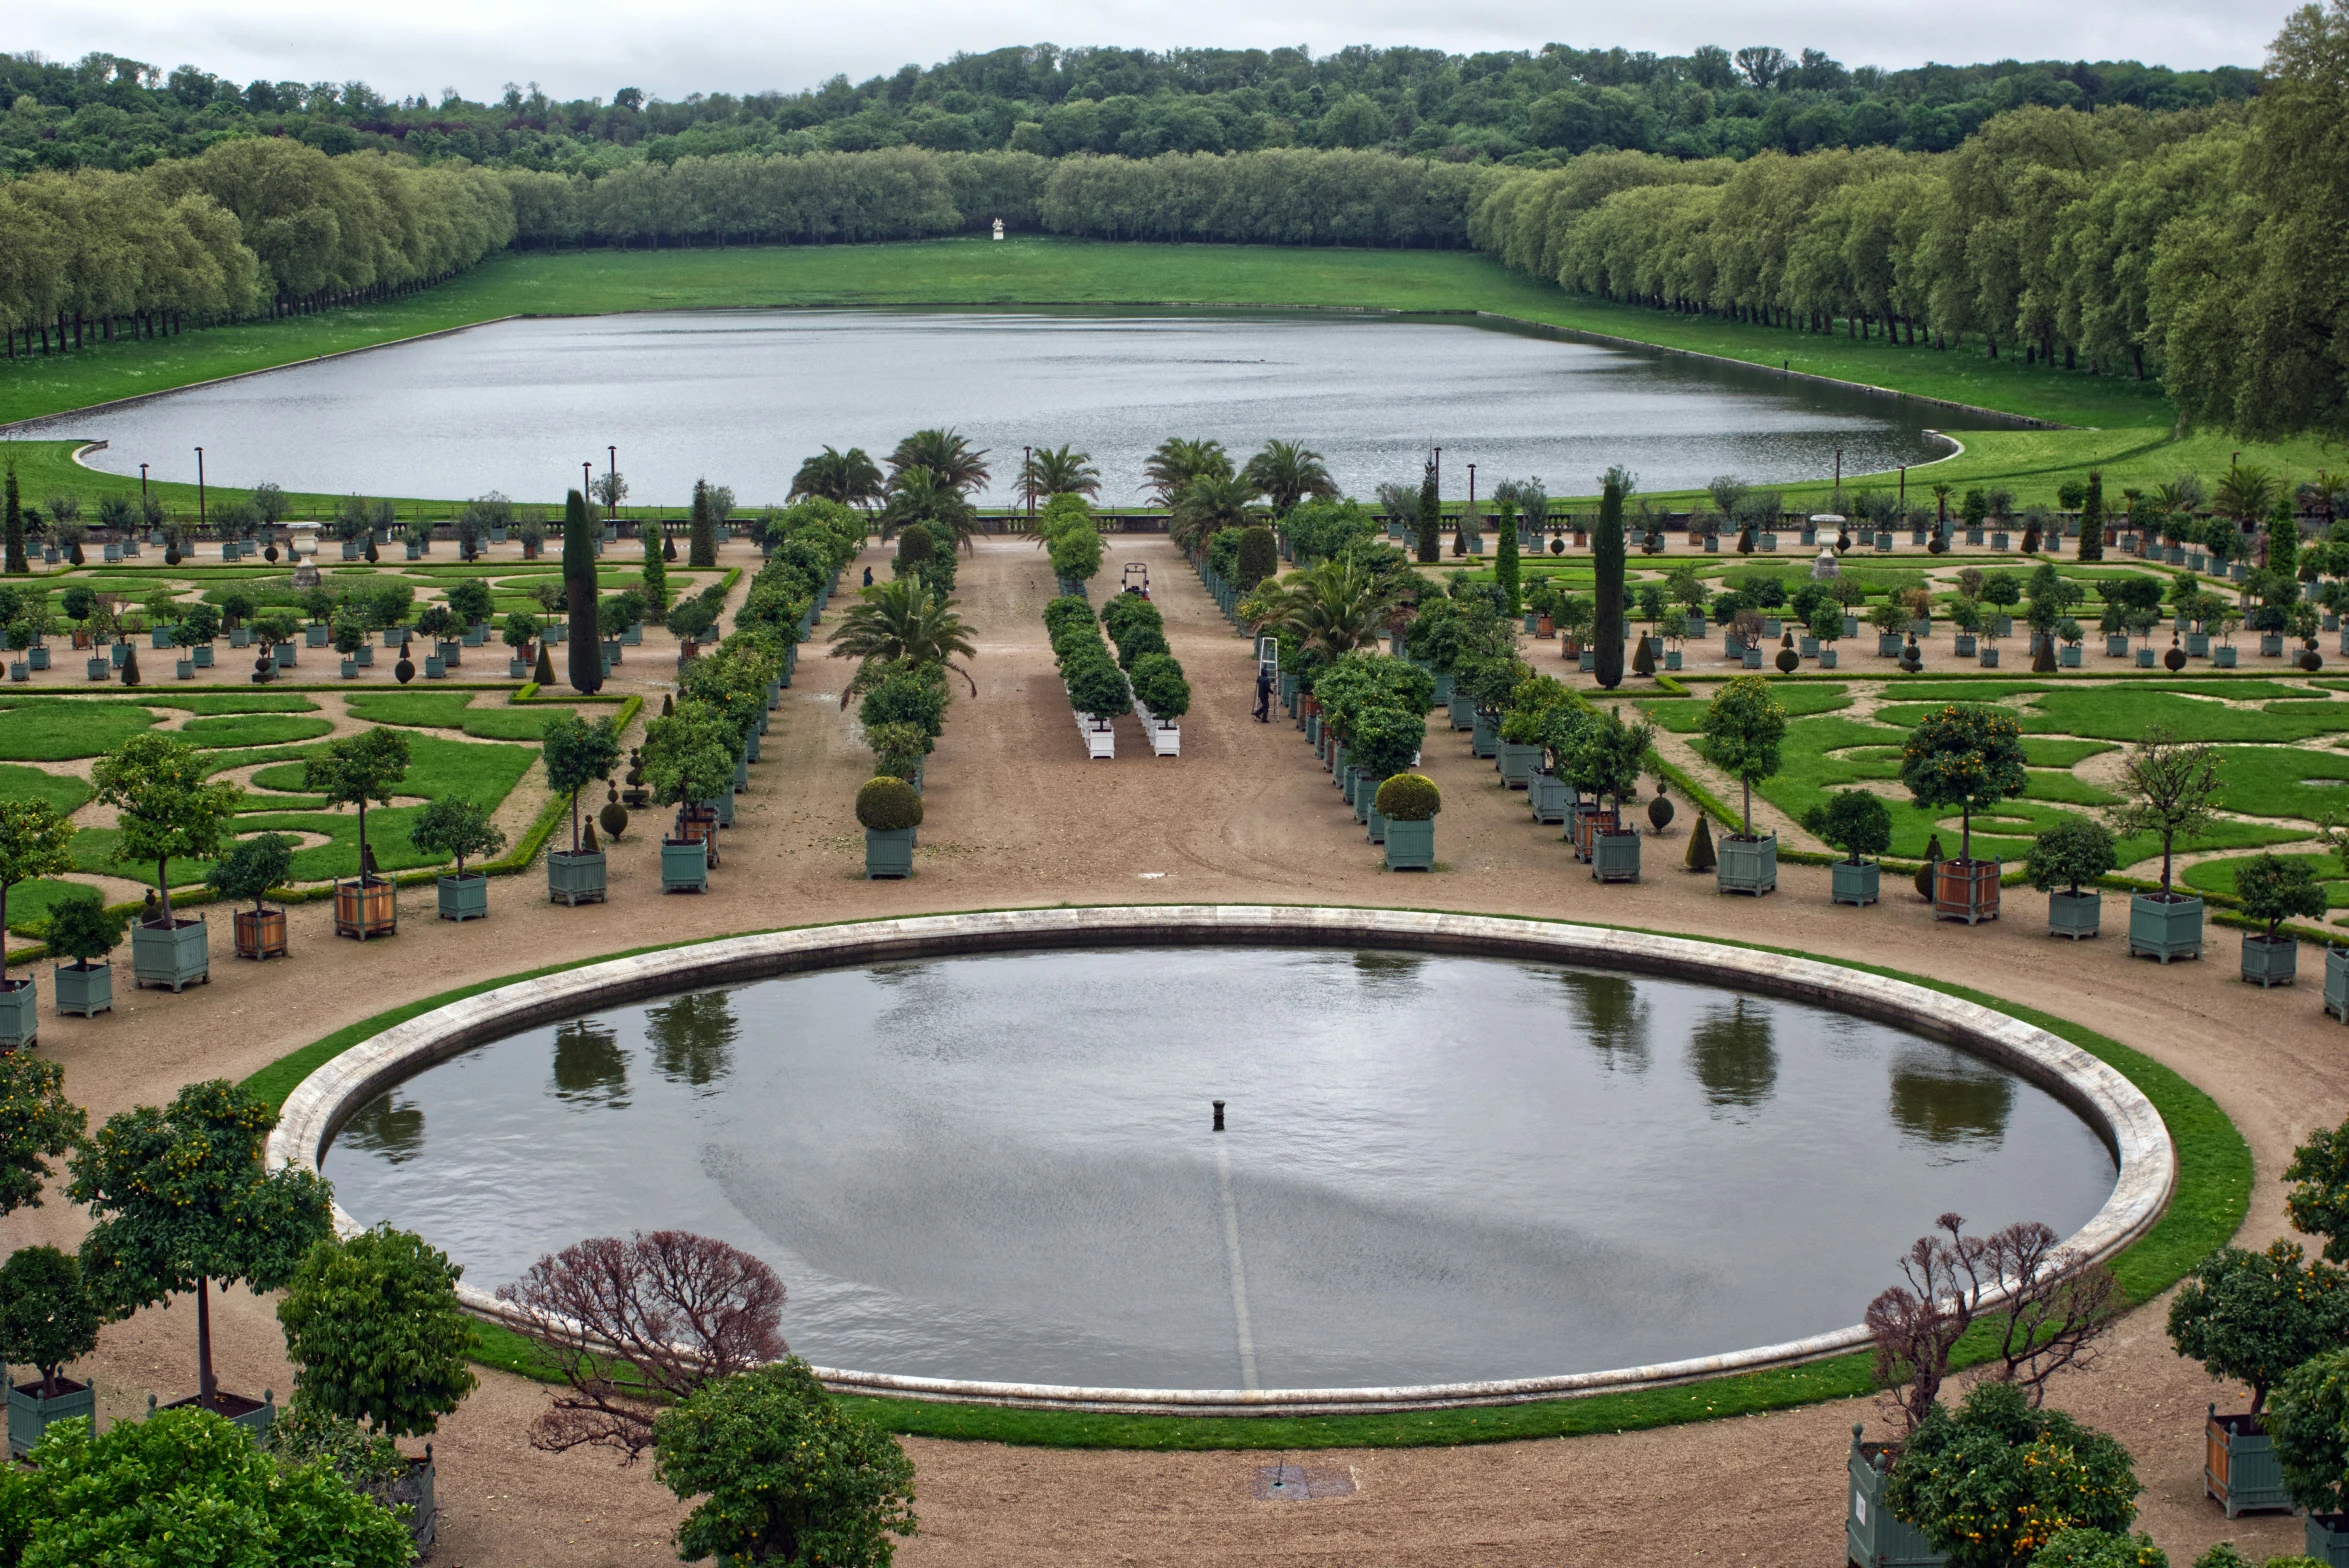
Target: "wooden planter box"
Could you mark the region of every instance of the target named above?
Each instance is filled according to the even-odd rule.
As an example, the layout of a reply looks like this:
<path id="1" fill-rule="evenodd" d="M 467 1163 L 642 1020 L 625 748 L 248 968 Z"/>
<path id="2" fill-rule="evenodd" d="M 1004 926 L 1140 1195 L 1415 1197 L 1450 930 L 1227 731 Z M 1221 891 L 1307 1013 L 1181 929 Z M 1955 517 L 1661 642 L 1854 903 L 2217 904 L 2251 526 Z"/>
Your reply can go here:
<path id="1" fill-rule="evenodd" d="M 2206 1494 L 2219 1502 L 2226 1518 L 2233 1519 L 2248 1511 L 2293 1510 L 2295 1506 L 2287 1493 L 2271 1440 L 2256 1417 L 2246 1413 L 2219 1416 L 2211 1403 L 2206 1421 L 2206 1455 L 2204 1481 Z"/>
<path id="2" fill-rule="evenodd" d="M 273 1390 L 266 1390 L 263 1401 L 217 1389 L 212 1400 L 208 1405 L 200 1395 L 193 1395 L 157 1407 L 150 1395 L 150 1417 L 156 1409 L 202 1408 L 219 1415 L 256 1436 L 266 1432 L 277 1418 Z"/>
<path id="3" fill-rule="evenodd" d="M 913 869 L 912 864 L 915 829 L 866 830 L 866 875 L 869 880 L 910 878 Z"/>
<path id="4" fill-rule="evenodd" d="M 0 981 L 0 1052 L 34 1048 L 37 1043 L 37 984 L 29 974 L 24 980 Z"/>
<path id="5" fill-rule="evenodd" d="M 283 908 L 264 908 L 235 911 L 232 923 L 235 957 L 262 960 L 288 954 L 288 916 Z"/>
<path id="6" fill-rule="evenodd" d="M 1456 731 L 1468 731 L 1476 728 L 1478 717 L 1475 700 L 1471 697 L 1454 692 L 1447 699 L 1448 718 L 1452 729 Z"/>
<path id="7" fill-rule="evenodd" d="M 442 875 L 436 879 L 436 910 L 438 918 L 460 923 L 472 918 L 486 918 L 488 911 L 488 877 L 481 872 L 459 875 Z"/>
<path id="8" fill-rule="evenodd" d="M 2101 895 L 2093 892 L 2054 891 L 2049 894 L 2049 934 L 2078 940 L 2100 935 Z"/>
<path id="9" fill-rule="evenodd" d="M 2222 645 L 2213 652 L 2212 659 L 2215 668 L 2229 669 L 2237 667 L 2239 650 L 2230 645 Z"/>
<path id="10" fill-rule="evenodd" d="M 1357 766 L 1348 768 L 1351 779 L 1349 790 L 1355 820 L 1359 823 L 1366 823 L 1373 798 L 1378 787 L 1385 781 L 1381 778 L 1374 778 L 1367 769 Z"/>
<path id="11" fill-rule="evenodd" d="M 1921 1529 L 1893 1515 L 1882 1501 L 1890 1469 L 1898 1451 L 1894 1445 L 1862 1442 L 1863 1427 L 1855 1422 L 1848 1460 L 1848 1499 L 1846 1512 L 1847 1564 L 1863 1568 L 1939 1568 L 1947 1559 L 1931 1548 Z"/>
<path id="12" fill-rule="evenodd" d="M 1837 904 L 1849 903 L 1861 907 L 1879 902 L 1880 868 L 1879 863 L 1862 861 L 1856 864 L 1848 860 L 1836 860 L 1831 867 L 1831 902 Z"/>
<path id="13" fill-rule="evenodd" d="M 2166 902 L 2159 895 L 2138 893 L 2131 896 L 2128 950 L 2131 956 L 2153 956 L 2163 963 L 2182 958 L 2200 959 L 2203 945 L 2204 902 L 2199 896 L 2172 895 Z"/>
<path id="14" fill-rule="evenodd" d="M 2245 937 L 2241 945 L 2241 978 L 2247 983 L 2257 984 L 2264 989 L 2280 984 L 2291 985 L 2296 982 L 2297 939 L 2286 934 L 2272 939 L 2253 933 Z"/>
<path id="15" fill-rule="evenodd" d="M 337 935 L 362 940 L 396 934 L 396 886 L 388 880 L 362 879 L 349 882 L 337 881 L 334 885 L 335 930 Z"/>
<path id="16" fill-rule="evenodd" d="M 1529 806 L 1536 821 L 1544 824 L 1564 822 L 1573 793 L 1572 787 L 1553 772 L 1537 771 L 1530 775 L 1528 783 Z"/>
<path id="17" fill-rule="evenodd" d="M 1970 925 L 1999 918 L 2001 863 L 1994 860 L 1942 860 L 1934 866 L 1934 912 L 1936 919 L 1961 920 Z"/>
<path id="18" fill-rule="evenodd" d="M 606 894 L 606 855 L 602 852 L 550 851 L 546 857 L 546 864 L 550 901 L 560 901 L 572 907 L 585 900 L 604 902 Z"/>
<path id="19" fill-rule="evenodd" d="M 1435 822 L 1432 818 L 1424 821 L 1387 820 L 1384 844 L 1386 868 L 1391 871 L 1416 870 L 1432 872 Z"/>
<path id="20" fill-rule="evenodd" d="M 1621 824 L 1618 814 L 1602 810 L 1597 800 L 1577 803 L 1570 807 L 1567 837 L 1572 840 L 1576 859 L 1587 862 L 1593 858 L 1595 842 L 1599 836 L 1620 830 Z"/>
<path id="21" fill-rule="evenodd" d="M 1593 834 L 1592 877 L 1602 883 L 1637 882 L 1640 877 L 1640 836 L 1635 830 L 1619 829 Z"/>
<path id="22" fill-rule="evenodd" d="M 2323 990 L 2323 1007 L 2343 1022 L 2349 1022 L 2349 948 L 2328 946 L 2325 955 L 2325 976 Z"/>
<path id="23" fill-rule="evenodd" d="M 1366 818 L 1366 835 L 1369 842 L 1383 845 L 1387 835 L 1388 819 L 1375 807 L 1375 794 Z"/>
<path id="24" fill-rule="evenodd" d="M 1717 892 L 1759 896 L 1775 891 L 1777 838 L 1773 835 L 1748 839 L 1726 834 L 1717 842 Z"/>
<path id="25" fill-rule="evenodd" d="M 1543 748 L 1537 744 L 1522 744 L 1503 741 L 1499 744 L 1498 760 L 1500 773 L 1504 783 L 1509 789 L 1525 789 L 1529 787 L 1532 775 L 1541 758 Z"/>
<path id="26" fill-rule="evenodd" d="M 1478 710 L 1473 716 L 1471 735 L 1472 754 L 1479 759 L 1496 759 L 1499 744 L 1497 715 L 1490 715 Z"/>
<path id="27" fill-rule="evenodd" d="M 709 859 L 705 839 L 693 838 L 663 838 L 661 850 L 661 873 L 663 893 L 682 891 L 700 893 L 707 892 Z"/>
<path id="28" fill-rule="evenodd" d="M 130 931 L 135 988 L 149 985 L 168 986 L 176 995 L 189 983 L 209 982 L 208 927 L 202 917 L 187 921 L 175 917 L 169 925 L 135 922 Z"/>
<path id="29" fill-rule="evenodd" d="M 93 1017 L 97 1012 L 111 1012 L 111 965 L 109 960 L 101 960 L 93 964 L 77 963 L 53 967 L 53 990 L 55 1010 L 61 1016 Z"/>
<path id="30" fill-rule="evenodd" d="M 94 1385 L 60 1377 L 56 1394 L 46 1398 L 40 1397 L 41 1382 L 37 1379 L 25 1385 L 8 1388 L 8 1437 L 10 1457 L 21 1460 L 39 1442 L 52 1422 L 78 1416 L 91 1420 L 93 1436 L 96 1430 Z"/>
<path id="31" fill-rule="evenodd" d="M 2304 1529 L 2304 1553 L 2330 1568 L 2349 1568 L 2349 1514 L 2322 1515 L 2311 1513 L 2306 1518 Z"/>

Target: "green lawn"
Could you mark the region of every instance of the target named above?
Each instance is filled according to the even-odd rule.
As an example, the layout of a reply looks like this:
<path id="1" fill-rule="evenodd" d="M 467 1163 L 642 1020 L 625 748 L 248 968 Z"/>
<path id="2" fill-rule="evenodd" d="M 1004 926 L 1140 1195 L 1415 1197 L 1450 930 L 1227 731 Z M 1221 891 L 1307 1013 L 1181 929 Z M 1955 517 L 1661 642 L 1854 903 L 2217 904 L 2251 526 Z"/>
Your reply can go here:
<path id="1" fill-rule="evenodd" d="M 2139 739 L 2151 725 L 2166 725 L 2180 740 L 2215 742 L 2286 742 L 2349 731 L 2349 703 L 2288 699 L 2269 702 L 2257 709 L 2243 709 L 2166 690 L 2077 687 L 2039 692 L 2016 715 L 2025 732 L 2058 734 L 2124 742 Z M 1907 728 L 1941 703 L 1893 704 L 1877 711 L 1879 720 Z M 1976 700 L 1952 695 L 1948 700 Z M 2257 693 L 2242 694 L 2255 701 Z"/>
<path id="2" fill-rule="evenodd" d="M 345 701 L 352 718 L 365 723 L 461 730 L 465 734 L 487 739 L 541 741 L 546 725 L 579 710 L 557 704 L 511 706 L 493 695 L 488 706 L 472 706 L 477 694 L 465 692 L 398 692 L 354 694 Z"/>
<path id="3" fill-rule="evenodd" d="M 258 714 L 237 714 L 192 719 L 175 733 L 194 744 L 208 748 L 233 748 L 280 745 L 317 738 L 331 733 L 333 725 L 330 720 L 266 713 Z"/>
<path id="4" fill-rule="evenodd" d="M 62 761 L 96 756 L 153 726 L 155 716 L 138 703 L 117 701 L 59 698 L 12 701 L 0 715 L 0 759 L 19 761 Z"/>
<path id="5" fill-rule="evenodd" d="M 2328 853 L 2280 855 L 2279 859 L 2309 866 L 2325 892 L 2329 908 L 2349 908 L 2349 871 L 2345 871 L 2340 858 Z M 2196 891 L 2233 895 L 2236 891 L 2236 875 L 2250 857 L 2201 861 L 2180 873 L 2179 880 Z"/>
<path id="6" fill-rule="evenodd" d="M 2057 480 L 2101 463 L 2110 495 L 2126 485 L 2156 483 L 2185 468 L 2216 474 L 2235 450 L 2282 472 L 2302 473 L 2330 459 L 2313 441 L 2247 448 L 2219 436 L 2174 437 L 2175 416 L 2156 384 L 1988 359 L 1976 350 L 1938 351 L 1671 314 L 1572 295 L 1473 253 L 1108 243 L 1029 236 L 999 244 L 970 237 L 906 244 L 508 255 L 408 299 L 283 320 L 210 328 L 163 340 L 99 344 L 72 355 L 0 360 L 0 422 L 33 417 L 515 314 L 579 314 L 686 308 L 889 305 L 1009 306 L 1222 305 L 1366 308 L 1419 312 L 1481 311 L 1577 332 L 1610 336 L 2093 428 L 1966 432 L 1963 455 L 1910 472 L 1913 484 L 2010 485 L 2026 502 L 2051 498 Z M 70 488 L 92 512 L 97 495 L 132 487 L 71 465 L 68 443 L 6 443 L 31 495 Z M 1788 489 L 1797 505 L 1824 499 L 1822 484 Z M 192 504 L 183 486 L 162 486 L 167 505 Z M 336 497 L 298 496 L 303 508 L 330 507 Z"/>

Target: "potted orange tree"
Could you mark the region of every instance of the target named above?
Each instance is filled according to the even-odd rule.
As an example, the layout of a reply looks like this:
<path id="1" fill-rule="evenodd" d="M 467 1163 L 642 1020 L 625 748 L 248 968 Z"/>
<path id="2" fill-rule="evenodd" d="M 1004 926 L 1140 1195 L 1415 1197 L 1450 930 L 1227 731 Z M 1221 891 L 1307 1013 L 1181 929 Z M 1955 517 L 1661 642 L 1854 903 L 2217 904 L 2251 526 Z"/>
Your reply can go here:
<path id="1" fill-rule="evenodd" d="M 2222 785 L 2220 755 L 2213 746 L 2181 742 L 2166 726 L 2152 725 L 2130 751 L 2124 765 L 2124 803 L 2110 813 L 2113 828 L 2121 834 L 2151 833 L 2162 843 L 2161 885 L 2157 892 L 2132 894 L 2128 946 L 2131 956 L 2153 956 L 2165 964 L 2175 958 L 2200 958 L 2203 945 L 2203 898 L 2173 891 L 2173 849 L 2179 838 L 2190 842 L 2212 823 Z"/>
<path id="2" fill-rule="evenodd" d="M 425 855 L 454 857 L 455 871 L 436 878 L 438 918 L 460 922 L 487 917 L 487 877 L 479 871 L 468 873 L 464 867 L 467 857 L 494 855 L 506 846 L 506 836 L 491 820 L 488 811 L 473 800 L 450 795 L 432 801 L 415 817 L 410 830 L 410 843 Z"/>
<path id="3" fill-rule="evenodd" d="M 550 722 L 542 734 L 542 760 L 549 789 L 569 799 L 571 823 L 571 850 L 549 850 L 546 861 L 550 899 L 574 907 L 583 900 L 604 901 L 607 888 L 606 859 L 603 851 L 582 847 L 578 797 L 590 783 L 608 777 L 618 762 L 618 738 L 610 718 L 588 721 L 574 713 Z"/>
<path id="4" fill-rule="evenodd" d="M 168 865 L 173 858 L 211 859 L 218 853 L 245 794 L 238 784 L 210 782 L 208 759 L 187 741 L 151 731 L 132 736 L 96 762 L 91 776 L 99 802 L 118 808 L 119 859 L 155 865 L 158 912 L 132 929 L 134 985 L 169 985 L 176 993 L 188 983 L 208 979 L 208 932 L 203 917 L 183 921 L 173 914 Z"/>
<path id="5" fill-rule="evenodd" d="M 37 1041 L 37 986 L 30 976 L 20 981 L 6 978 L 4 966 L 8 892 L 16 883 L 63 875 L 75 868 L 70 845 L 77 830 L 69 818 L 45 800 L 0 800 L 0 1051 L 31 1048 Z"/>
<path id="6" fill-rule="evenodd" d="M 394 729 L 378 726 L 359 734 L 337 737 L 305 760 L 304 788 L 321 794 L 331 808 L 349 804 L 357 806 L 358 876 L 351 882 L 334 884 L 334 920 L 337 934 L 362 940 L 396 933 L 396 884 L 378 874 L 366 835 L 366 813 L 370 803 L 389 805 L 410 764 L 408 737 Z"/>
<path id="7" fill-rule="evenodd" d="M 270 909 L 263 902 L 271 889 L 285 885 L 290 877 L 294 839 L 282 834 L 265 833 L 241 840 L 207 872 L 206 883 L 230 901 L 252 899 L 253 909 L 236 911 L 233 918 L 235 950 L 237 957 L 261 960 L 287 954 L 287 917 L 284 908 Z"/>
<path id="8" fill-rule="evenodd" d="M 1880 864 L 1862 857 L 1882 854 L 1891 846 L 1892 826 L 1889 812 L 1880 798 L 1870 791 L 1853 789 L 1836 792 L 1823 806 L 1815 807 L 1804 817 L 1803 826 L 1825 843 L 1849 856 L 1831 865 L 1831 903 L 1862 907 L 1879 902 Z"/>
<path id="9" fill-rule="evenodd" d="M 1699 752 L 1711 763 L 1739 781 L 1742 791 L 1740 832 L 1719 839 L 1716 865 L 1717 891 L 1763 895 L 1775 890 L 1777 835 L 1757 835 L 1752 831 L 1751 798 L 1754 785 L 1778 773 L 1788 716 L 1761 676 L 1738 676 L 1727 682 L 1710 702 L 1702 722 Z"/>
<path id="10" fill-rule="evenodd" d="M 2323 918 L 2329 903 L 2307 860 L 2288 860 L 2265 851 L 2237 867 L 2236 890 L 2246 917 L 2266 922 L 2266 931 L 2246 936 L 2241 947 L 2241 979 L 2263 987 L 2295 983 L 2298 938 L 2280 933 L 2281 922 L 2290 918 Z"/>
<path id="11" fill-rule="evenodd" d="M 2100 823 L 2070 814 L 2064 820 L 2037 835 L 2026 861 L 2026 873 L 2034 887 L 2049 894 L 2049 933 L 2076 940 L 2100 935 L 2101 896 L 2092 885 L 2115 866 L 2116 848 L 2112 834 Z M 2092 884 L 2084 892 L 2082 883 Z"/>
<path id="12" fill-rule="evenodd" d="M 1930 810 L 1961 810 L 1961 856 L 1938 862 L 1935 868 L 1933 902 L 1936 919 L 1960 919 L 1970 924 L 1999 917 L 1999 862 L 1971 858 L 1970 825 L 1971 811 L 2022 794 L 2028 783 L 2018 723 L 2004 711 L 1979 704 L 1949 704 L 1927 715 L 1913 730 L 1904 748 L 1901 778 L 1918 806 Z"/>

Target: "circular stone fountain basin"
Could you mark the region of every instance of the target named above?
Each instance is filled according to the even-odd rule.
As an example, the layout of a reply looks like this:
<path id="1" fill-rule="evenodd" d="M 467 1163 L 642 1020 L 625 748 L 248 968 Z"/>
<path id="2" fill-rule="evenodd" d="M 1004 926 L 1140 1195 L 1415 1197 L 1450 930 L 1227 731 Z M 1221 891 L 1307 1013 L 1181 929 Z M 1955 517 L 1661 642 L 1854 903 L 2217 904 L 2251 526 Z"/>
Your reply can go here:
<path id="1" fill-rule="evenodd" d="M 1792 971 L 1850 972 L 1702 944 L 1517 922 L 1379 914 L 1345 946 L 1125 947 L 892 957 L 870 940 L 797 961 L 856 964 L 774 976 L 776 957 L 672 966 L 622 960 L 623 982 L 535 996 L 430 1030 L 430 1015 L 407 1026 L 407 1057 L 315 1079 L 291 1103 L 281 1156 L 347 1115 L 322 1164 L 349 1216 L 421 1230 L 488 1289 L 585 1236 L 676 1226 L 723 1237 L 773 1263 L 791 1292 L 783 1327 L 799 1355 L 931 1393 L 978 1381 L 1047 1396 L 1173 1389 L 1175 1403 L 1247 1402 L 1256 1390 L 1443 1388 L 1454 1398 L 1635 1381 L 1661 1363 L 1785 1359 L 1838 1347 L 1909 1241 L 1950 1210 L 1979 1232 L 2033 1218 L 2104 1250 L 2150 1221 L 2167 1186 L 2167 1140 L 2125 1082 L 2074 1050 L 2073 1076 L 1996 1041 L 1954 1045 L 1946 1018 L 1887 1018 L 1891 985 L 1930 1015 L 1968 1006 L 1857 974 L 1859 1012 L 1785 994 Z M 1593 966 L 1560 932 L 1665 945 L 1734 972 L 1704 979 Z M 1001 918 L 988 945 L 1136 938 L 1085 928 L 1081 917 L 1162 912 L 1057 911 Z M 1396 922 L 1441 922 L 1441 951 L 1394 951 Z M 1534 933 L 1523 943 L 1471 940 L 1467 924 Z M 1302 941 L 1347 941 L 1324 920 Z"/>

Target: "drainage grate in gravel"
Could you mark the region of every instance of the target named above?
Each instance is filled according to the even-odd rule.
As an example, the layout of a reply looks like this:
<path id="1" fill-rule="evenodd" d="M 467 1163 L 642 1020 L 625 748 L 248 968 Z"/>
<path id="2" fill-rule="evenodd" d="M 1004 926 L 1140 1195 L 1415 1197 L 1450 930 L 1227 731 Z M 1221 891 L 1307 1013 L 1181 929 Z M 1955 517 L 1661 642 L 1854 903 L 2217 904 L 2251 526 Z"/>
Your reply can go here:
<path id="1" fill-rule="evenodd" d="M 1350 1469 L 1313 1469 L 1284 1463 L 1256 1468 L 1253 1495 L 1260 1501 L 1305 1501 L 1352 1495 L 1356 1490 L 1356 1484 Z"/>

